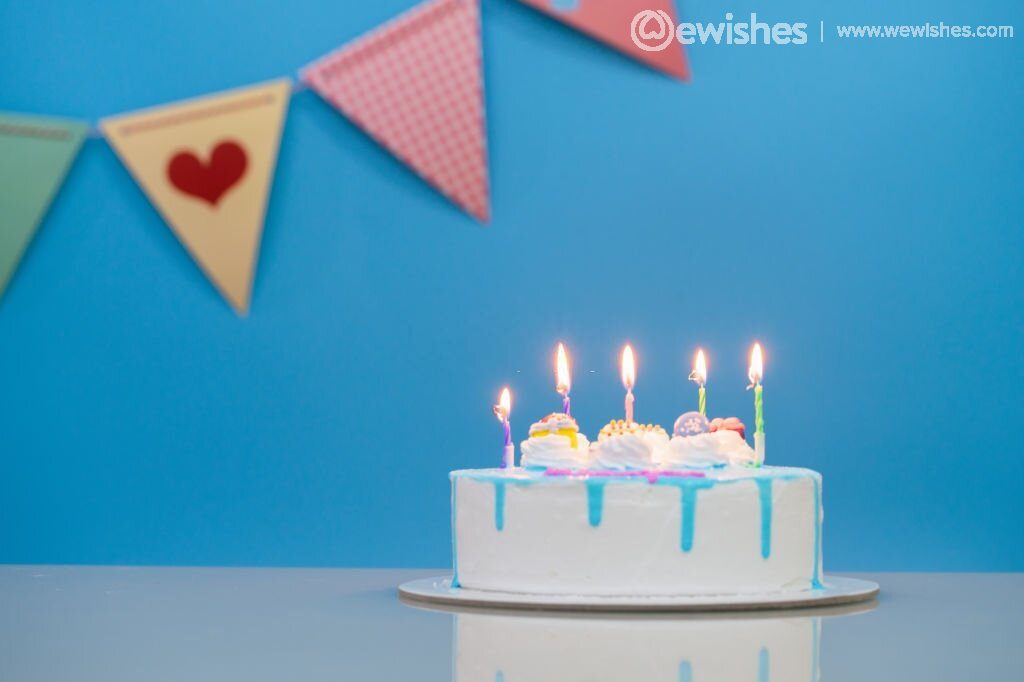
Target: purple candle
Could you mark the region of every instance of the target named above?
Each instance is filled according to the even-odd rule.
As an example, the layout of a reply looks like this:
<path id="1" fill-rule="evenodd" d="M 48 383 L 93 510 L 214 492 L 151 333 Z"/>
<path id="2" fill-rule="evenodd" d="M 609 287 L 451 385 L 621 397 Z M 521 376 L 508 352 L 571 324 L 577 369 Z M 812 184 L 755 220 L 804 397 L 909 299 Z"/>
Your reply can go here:
<path id="1" fill-rule="evenodd" d="M 501 468 L 509 468 L 514 467 L 514 448 L 511 437 L 510 417 L 511 401 L 509 389 L 505 387 L 500 394 L 499 403 L 493 406 L 493 411 L 496 417 L 501 421 L 503 428 L 503 451 L 501 461 Z"/>

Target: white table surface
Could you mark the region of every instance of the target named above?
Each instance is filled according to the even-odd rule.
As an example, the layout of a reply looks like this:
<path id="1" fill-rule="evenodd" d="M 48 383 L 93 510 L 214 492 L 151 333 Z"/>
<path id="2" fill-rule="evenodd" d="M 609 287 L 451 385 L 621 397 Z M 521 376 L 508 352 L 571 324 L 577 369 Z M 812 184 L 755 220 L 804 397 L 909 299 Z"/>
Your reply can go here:
<path id="1" fill-rule="evenodd" d="M 0 566 L 0 680 L 7 682 L 68 680 L 76 682 L 248 680 L 346 681 L 355 680 L 451 681 L 453 613 L 426 611 L 399 602 L 395 587 L 406 580 L 440 574 L 444 570 Z M 872 610 L 852 615 L 830 615 L 822 622 L 820 678 L 826 682 L 900 680 L 1024 681 L 1024 574 L 849 573 L 881 584 L 883 593 Z"/>

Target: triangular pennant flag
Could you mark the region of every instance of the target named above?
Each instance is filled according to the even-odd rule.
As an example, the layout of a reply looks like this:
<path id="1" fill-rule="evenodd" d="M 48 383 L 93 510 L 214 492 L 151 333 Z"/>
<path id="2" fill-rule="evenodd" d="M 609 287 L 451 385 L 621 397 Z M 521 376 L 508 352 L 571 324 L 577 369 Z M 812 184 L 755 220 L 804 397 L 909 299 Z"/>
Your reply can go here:
<path id="1" fill-rule="evenodd" d="M 290 93 L 290 81 L 285 79 L 105 119 L 100 127 L 124 164 L 204 272 L 239 314 L 247 313 L 268 198 L 275 169 L 279 143 Z"/>
<path id="2" fill-rule="evenodd" d="M 674 38 L 677 23 L 673 0 L 519 0 L 524 3 L 536 8 L 590 36 L 656 69 L 683 80 L 689 80 L 690 72 L 682 47 Z"/>
<path id="3" fill-rule="evenodd" d="M 4 292 L 26 249 L 54 198 L 80 148 L 88 128 L 85 123 L 48 118 L 10 114 L 0 114 L 0 297 Z"/>
<path id="4" fill-rule="evenodd" d="M 479 0 L 428 0 L 316 62 L 305 70 L 302 79 L 347 117 L 448 198 L 484 223 L 490 218 L 479 11 Z"/>

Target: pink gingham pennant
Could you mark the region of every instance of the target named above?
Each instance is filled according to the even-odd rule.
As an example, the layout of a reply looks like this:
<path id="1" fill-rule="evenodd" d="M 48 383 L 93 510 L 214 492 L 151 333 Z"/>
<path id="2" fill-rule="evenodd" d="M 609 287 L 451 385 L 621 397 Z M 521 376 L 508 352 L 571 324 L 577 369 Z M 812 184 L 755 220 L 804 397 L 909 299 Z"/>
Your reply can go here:
<path id="1" fill-rule="evenodd" d="M 520 0 L 639 61 L 679 79 L 689 80 L 690 72 L 685 55 L 680 44 L 672 40 L 677 22 L 673 0 Z M 646 48 L 642 48 L 632 36 L 644 37 L 640 41 Z"/>
<path id="2" fill-rule="evenodd" d="M 302 77 L 316 92 L 440 192 L 482 222 L 490 220 L 489 193 L 481 52 L 479 0 L 428 0 L 337 50 L 305 69 Z"/>

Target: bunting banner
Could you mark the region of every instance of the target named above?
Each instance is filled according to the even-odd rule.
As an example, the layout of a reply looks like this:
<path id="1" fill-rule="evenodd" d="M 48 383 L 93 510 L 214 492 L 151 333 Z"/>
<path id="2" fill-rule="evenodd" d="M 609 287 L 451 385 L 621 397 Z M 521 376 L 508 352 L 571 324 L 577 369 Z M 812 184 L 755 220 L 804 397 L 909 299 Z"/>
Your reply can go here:
<path id="1" fill-rule="evenodd" d="M 427 0 L 325 56 L 303 69 L 300 80 L 459 208 L 482 223 L 490 222 L 490 195 L 482 52 L 480 0 Z M 205 275 L 239 315 L 248 314 L 264 224 L 286 114 L 293 91 L 288 78 L 106 118 L 98 126 L 123 164 Z M 59 119 L 0 113 L 0 298 L 57 193 L 85 137 L 94 137 L 86 124 Z M 672 0 L 520 0 L 648 65 L 684 80 L 690 72 L 680 45 L 674 44 L 675 13 Z M 661 41 L 645 48 L 644 41 Z"/>
<path id="2" fill-rule="evenodd" d="M 689 80 L 690 71 L 681 45 L 672 40 L 668 32 L 674 33 L 677 21 L 673 0 L 519 0 L 610 46 L 629 56 L 665 73 L 682 80 Z M 656 30 L 671 43 L 664 49 L 644 50 L 632 38 L 633 31 L 645 36 Z"/>
<path id="3" fill-rule="evenodd" d="M 490 211 L 485 115 L 484 111 L 479 0 L 428 0 L 314 63 L 304 71 L 301 78 L 323 98 L 436 189 L 481 222 L 489 221 Z"/>
<path id="4" fill-rule="evenodd" d="M 268 198 L 272 184 L 281 134 L 290 96 L 291 80 L 285 79 L 104 119 L 99 123 L 104 135 L 155 207 L 204 272 L 239 315 L 247 314 Z"/>
<path id="5" fill-rule="evenodd" d="M 21 259 L 55 197 L 80 148 L 88 129 L 85 123 L 50 118 L 0 113 L 0 296 L 2 296 Z"/>

